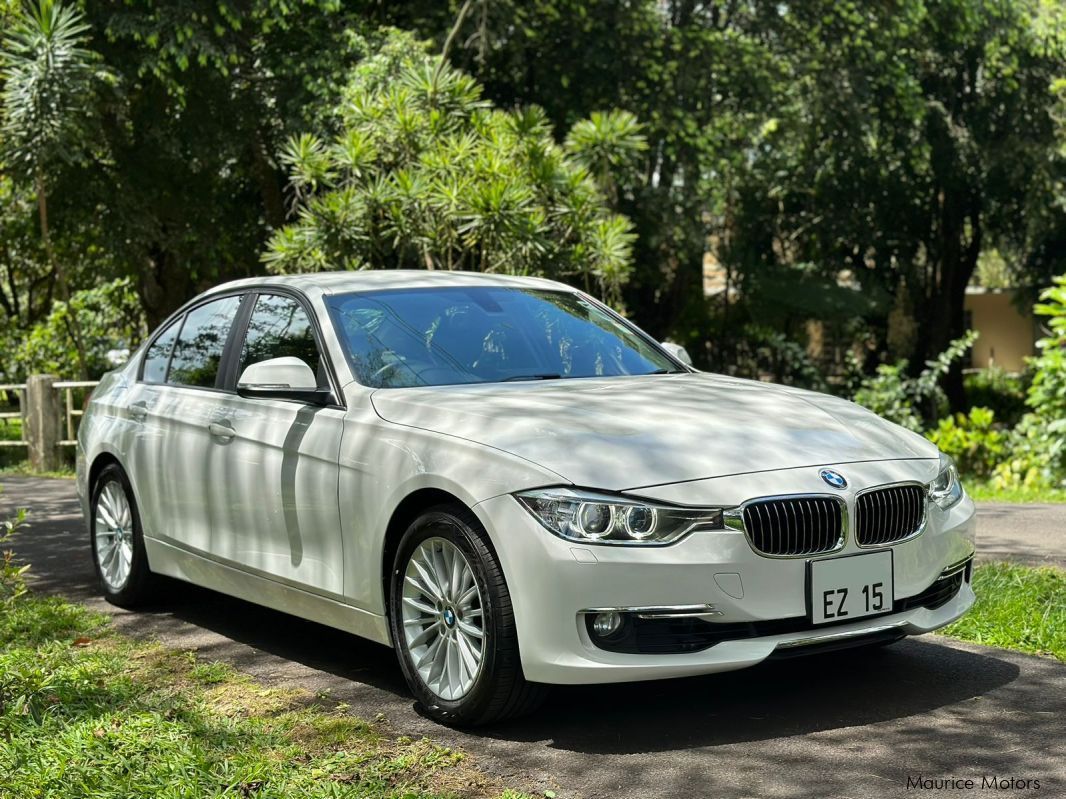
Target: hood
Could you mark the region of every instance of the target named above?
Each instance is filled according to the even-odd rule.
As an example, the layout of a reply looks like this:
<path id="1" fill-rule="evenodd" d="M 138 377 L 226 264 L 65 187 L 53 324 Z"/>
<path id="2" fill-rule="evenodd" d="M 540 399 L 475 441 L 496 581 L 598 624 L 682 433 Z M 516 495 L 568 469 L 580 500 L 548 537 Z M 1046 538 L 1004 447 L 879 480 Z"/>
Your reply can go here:
<path id="1" fill-rule="evenodd" d="M 506 451 L 560 474 L 576 485 L 617 491 L 742 473 L 862 461 L 937 457 L 937 447 L 920 436 L 882 419 L 855 404 L 828 395 L 699 372 L 694 374 L 582 379 L 377 390 L 371 397 L 376 411 L 384 420 L 458 437 Z"/>

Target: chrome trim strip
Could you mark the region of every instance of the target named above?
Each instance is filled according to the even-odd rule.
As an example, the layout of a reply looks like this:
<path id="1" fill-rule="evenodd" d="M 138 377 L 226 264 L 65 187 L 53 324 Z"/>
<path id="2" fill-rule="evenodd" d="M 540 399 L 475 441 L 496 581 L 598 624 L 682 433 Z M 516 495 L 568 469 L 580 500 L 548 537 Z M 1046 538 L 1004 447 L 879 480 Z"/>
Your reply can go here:
<path id="1" fill-rule="evenodd" d="M 839 494 L 821 493 L 799 493 L 795 494 L 769 495 L 750 499 L 732 508 L 722 509 L 724 527 L 743 532 L 750 548 L 759 556 L 774 559 L 785 559 L 808 558 L 836 553 L 844 549 L 848 541 L 850 525 L 848 504 L 845 498 Z M 749 534 L 744 521 L 744 510 L 752 504 L 785 500 L 800 500 L 813 498 L 834 500 L 839 504 L 841 515 L 841 531 L 837 543 L 833 548 L 813 553 L 786 554 L 780 555 L 765 552 L 756 547 Z"/>
<path id="2" fill-rule="evenodd" d="M 579 615 L 597 614 L 611 612 L 634 614 L 639 618 L 645 619 L 656 618 L 681 618 L 718 617 L 725 615 L 712 604 L 695 604 L 690 605 L 616 607 L 589 608 L 579 611 Z"/>
<path id="3" fill-rule="evenodd" d="M 906 621 L 899 621 L 894 623 L 844 631 L 829 632 L 786 641 L 778 643 L 775 648 L 783 649 L 807 646 L 852 638 L 861 637 L 897 629 L 907 625 Z"/>
<path id="4" fill-rule="evenodd" d="M 857 491 L 854 496 L 856 528 L 856 545 L 863 549 L 877 549 L 892 546 L 910 541 L 920 536 L 927 528 L 929 517 L 928 509 L 929 495 L 928 485 L 919 481 L 907 480 L 873 486 Z M 906 537 L 891 541 L 880 543 L 863 544 L 859 541 L 857 532 L 859 511 L 858 505 L 860 497 L 866 494 L 886 489 L 903 487 L 915 486 L 921 489 L 924 500 L 921 523 L 917 529 Z"/>
<path id="5" fill-rule="evenodd" d="M 959 562 L 945 568 L 941 574 L 937 577 L 937 581 L 942 581 L 951 578 L 964 571 L 973 559 L 973 555 Z"/>

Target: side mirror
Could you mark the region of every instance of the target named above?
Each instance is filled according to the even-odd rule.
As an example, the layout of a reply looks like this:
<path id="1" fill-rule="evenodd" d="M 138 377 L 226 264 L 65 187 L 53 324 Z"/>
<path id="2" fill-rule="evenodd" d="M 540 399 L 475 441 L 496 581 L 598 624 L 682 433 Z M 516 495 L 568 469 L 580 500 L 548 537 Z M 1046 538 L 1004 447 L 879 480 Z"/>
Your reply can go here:
<path id="1" fill-rule="evenodd" d="M 668 341 L 664 341 L 659 344 L 666 352 L 685 365 L 692 366 L 692 360 L 686 349 L 681 345 Z"/>
<path id="2" fill-rule="evenodd" d="M 265 360 L 248 366 L 240 376 L 237 387 L 237 392 L 241 397 L 293 400 L 322 405 L 327 404 L 332 398 L 332 392 L 327 388 L 319 388 L 315 374 L 302 359 L 290 356 Z"/>

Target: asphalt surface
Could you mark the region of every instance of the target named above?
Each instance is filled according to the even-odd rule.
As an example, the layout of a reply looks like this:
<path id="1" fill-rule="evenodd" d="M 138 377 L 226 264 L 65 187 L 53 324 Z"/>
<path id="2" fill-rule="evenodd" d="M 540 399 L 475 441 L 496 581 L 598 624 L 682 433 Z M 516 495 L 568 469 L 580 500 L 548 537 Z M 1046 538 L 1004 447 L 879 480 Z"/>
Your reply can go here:
<path id="1" fill-rule="evenodd" d="M 0 517 L 15 506 L 31 508 L 30 524 L 16 540 L 16 555 L 32 564 L 36 590 L 60 593 L 112 613 L 119 630 L 196 651 L 203 660 L 224 660 L 269 684 L 298 685 L 351 704 L 351 712 L 368 718 L 382 712 L 397 733 L 429 737 L 467 750 L 487 773 L 533 793 L 551 789 L 560 797 L 882 797 L 960 794 L 965 795 L 1062 796 L 1066 791 L 1066 666 L 1058 662 L 926 636 L 867 653 L 842 653 L 767 663 L 745 671 L 675 681 L 556 689 L 547 705 L 534 716 L 470 733 L 444 728 L 418 715 L 390 650 L 324 627 L 191 586 L 170 582 L 171 593 L 160 606 L 134 613 L 114 609 L 97 598 L 87 544 L 71 481 L 6 477 L 0 497 Z M 980 510 L 981 555 L 1063 565 L 1066 506 L 987 506 Z M 943 791 L 908 789 L 908 777 L 976 779 L 974 790 Z M 1039 780 L 1040 789 L 981 788 L 983 778 Z"/>

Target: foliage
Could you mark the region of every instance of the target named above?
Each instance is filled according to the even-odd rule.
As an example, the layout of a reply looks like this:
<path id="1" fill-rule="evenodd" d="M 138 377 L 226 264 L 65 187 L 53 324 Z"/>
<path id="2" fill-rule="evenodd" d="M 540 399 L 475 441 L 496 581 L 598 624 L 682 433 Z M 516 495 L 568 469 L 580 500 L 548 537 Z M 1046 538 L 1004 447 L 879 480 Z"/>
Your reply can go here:
<path id="1" fill-rule="evenodd" d="M 1011 432 L 1007 446 L 1008 456 L 996 467 L 991 483 L 994 488 L 1007 491 L 1016 489 L 1043 490 L 1066 484 L 1066 438 L 1062 435 L 1057 421 L 1034 413 L 1024 415 L 1018 424 Z"/>
<path id="2" fill-rule="evenodd" d="M 26 513 L 24 509 L 19 509 L 13 519 L 0 520 L 0 612 L 7 613 L 11 604 L 26 592 L 25 575 L 28 570 L 28 565 L 16 566 L 13 554 L 10 550 L 2 549 L 25 521 Z"/>
<path id="3" fill-rule="evenodd" d="M 81 11 L 51 0 L 27 3 L 0 42 L 3 88 L 0 98 L 0 151 L 10 173 L 33 185 L 36 196 L 42 245 L 49 270 L 56 282 L 60 299 L 70 303 L 71 289 L 68 271 L 62 260 L 57 258 L 51 232 L 48 196 L 56 167 L 82 161 L 96 140 L 94 94 L 105 71 L 95 72 L 97 55 L 86 48 L 88 29 Z M 82 378 L 88 377 L 84 335 L 74 305 L 68 309 L 68 326 Z"/>
<path id="4" fill-rule="evenodd" d="M 979 644 L 1050 656 L 1066 663 L 1066 571 L 1052 567 L 1038 568 L 1006 563 L 979 564 L 974 570 L 973 586 L 977 599 L 973 609 L 964 617 L 943 630 L 944 634 Z"/>
<path id="5" fill-rule="evenodd" d="M 379 53 L 356 68 L 336 112 L 342 131 L 331 142 L 309 133 L 291 140 L 284 153 L 296 202 L 297 222 L 274 235 L 266 259 L 269 269 L 280 272 L 397 267 L 470 270 L 554 276 L 575 281 L 616 302 L 628 275 L 632 235 L 627 220 L 607 212 L 600 189 L 580 160 L 592 165 L 607 182 L 615 164 L 624 164 L 643 143 L 636 121 L 624 113 L 601 116 L 576 131 L 566 149 L 554 143 L 546 117 L 539 108 L 498 111 L 482 98 L 482 89 L 472 78 L 428 55 L 412 36 L 393 32 Z"/>
<path id="6" fill-rule="evenodd" d="M 827 385 L 824 377 L 803 346 L 769 326 L 752 324 L 744 327 L 741 332 L 741 343 L 736 349 L 736 353 L 727 370 L 729 374 L 760 379 L 768 379 L 774 382 L 814 390 L 826 391 Z"/>
<path id="7" fill-rule="evenodd" d="M 116 367 L 107 357 L 109 350 L 134 348 L 145 334 L 143 315 L 136 293 L 129 279 L 118 279 L 94 288 L 76 292 L 69 303 L 55 302 L 50 314 L 25 335 L 14 355 L 15 368 L 22 374 L 47 373 L 69 378 L 71 365 L 77 362 L 70 327 L 70 308 L 75 309 L 87 340 L 86 363 L 88 372 L 93 379 Z"/>
<path id="8" fill-rule="evenodd" d="M 84 157 L 93 140 L 92 120 L 97 81 L 105 74 L 97 70 L 98 56 L 85 47 L 89 29 L 82 14 L 75 8 L 50 0 L 38 0 L 28 5 L 4 36 L 0 58 L 3 69 L 3 90 L 0 102 L 0 151 L 8 170 L 31 181 L 57 163 L 67 163 Z"/>
<path id="9" fill-rule="evenodd" d="M 880 365 L 875 376 L 864 380 L 854 396 L 854 401 L 880 415 L 915 432 L 921 432 L 924 427 L 923 415 L 928 418 L 936 418 L 948 404 L 939 382 L 972 345 L 977 335 L 972 332 L 951 342 L 948 347 L 933 360 L 929 361 L 917 377 L 907 376 L 907 361 Z"/>
<path id="10" fill-rule="evenodd" d="M 966 414 L 960 413 L 941 419 L 936 429 L 926 435 L 943 452 L 953 457 L 963 476 L 981 479 L 987 479 L 1003 458 L 1007 450 L 1008 434 L 995 426 L 995 415 L 992 410 L 976 406 Z"/>
<path id="11" fill-rule="evenodd" d="M 381 723 L 372 724 L 348 714 L 345 705 L 328 703 L 301 689 L 262 686 L 224 664 L 198 663 L 194 654 L 129 639 L 108 630 L 99 615 L 60 599 L 28 596 L 0 619 L 0 796 L 10 799 L 69 794 L 72 785 L 80 794 L 101 799 L 154 796 L 361 797 L 436 797 L 495 793 L 492 783 L 457 750 L 393 734 Z"/>
<path id="12" fill-rule="evenodd" d="M 1031 380 L 1031 373 L 1019 375 L 1009 373 L 999 366 L 991 366 L 965 375 L 964 384 L 967 401 L 971 407 L 986 407 L 993 411 L 998 422 L 1008 427 L 1012 427 L 1018 423 L 1026 410 L 1026 397 L 1028 385 Z"/>
<path id="13" fill-rule="evenodd" d="M 1041 354 L 1030 363 L 1035 373 L 1028 397 L 1028 403 L 1035 413 L 1050 421 L 1049 433 L 1066 438 L 1066 274 L 1055 279 L 1054 284 L 1040 295 L 1042 302 L 1035 306 L 1034 312 L 1045 317 L 1051 334 L 1037 343 Z"/>

